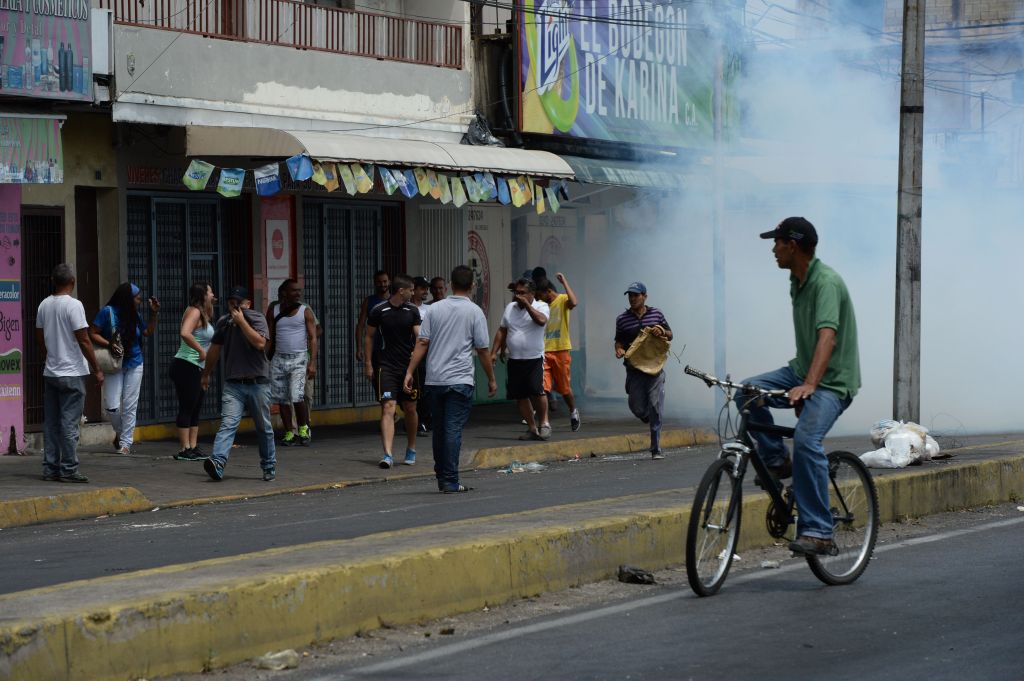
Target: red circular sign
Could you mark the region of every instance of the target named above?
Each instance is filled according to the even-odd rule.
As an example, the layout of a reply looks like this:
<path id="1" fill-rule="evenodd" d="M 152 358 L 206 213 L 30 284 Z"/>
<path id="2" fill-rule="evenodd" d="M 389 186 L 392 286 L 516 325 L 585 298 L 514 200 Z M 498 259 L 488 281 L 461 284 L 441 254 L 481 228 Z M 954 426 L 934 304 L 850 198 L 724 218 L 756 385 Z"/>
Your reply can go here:
<path id="1" fill-rule="evenodd" d="M 275 260 L 280 260 L 284 253 L 284 235 L 280 228 L 274 230 L 272 237 L 272 252 Z"/>

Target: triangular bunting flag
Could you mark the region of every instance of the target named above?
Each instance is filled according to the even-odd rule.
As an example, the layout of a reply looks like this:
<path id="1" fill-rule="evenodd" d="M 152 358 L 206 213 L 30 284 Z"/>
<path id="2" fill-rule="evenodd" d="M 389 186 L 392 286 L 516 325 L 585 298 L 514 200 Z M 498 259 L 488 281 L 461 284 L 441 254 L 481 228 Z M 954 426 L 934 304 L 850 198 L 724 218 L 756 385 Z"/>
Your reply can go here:
<path id="1" fill-rule="evenodd" d="M 417 193 L 417 181 L 414 172 L 411 170 L 406 170 L 402 173 L 404 184 L 400 184 L 401 191 L 406 198 L 413 198 Z"/>
<path id="2" fill-rule="evenodd" d="M 443 204 L 447 204 L 451 202 L 453 198 L 448 178 L 445 174 L 437 173 L 437 179 L 440 186 L 440 200 Z"/>
<path id="3" fill-rule="evenodd" d="M 511 199 L 509 189 L 509 184 L 505 177 L 498 177 L 496 182 L 497 186 L 497 193 L 499 202 L 504 205 L 508 205 L 511 203 Z"/>
<path id="4" fill-rule="evenodd" d="M 522 188 L 517 179 L 513 178 L 508 178 L 508 186 L 512 203 L 516 207 L 520 207 L 526 203 L 526 200 L 523 195 Z"/>
<path id="5" fill-rule="evenodd" d="M 436 199 L 440 199 L 441 195 L 441 188 L 435 171 L 431 169 L 427 169 L 427 180 L 429 187 L 429 193 L 432 198 Z"/>
<path id="6" fill-rule="evenodd" d="M 254 170 L 254 175 L 257 193 L 259 196 L 268 196 L 276 194 L 281 190 L 281 186 L 279 170 L 279 164 L 275 162 Z"/>
<path id="7" fill-rule="evenodd" d="M 322 165 L 319 161 L 314 161 L 312 165 L 313 169 L 313 173 L 310 179 L 317 184 L 322 186 L 326 185 L 327 180 Z"/>
<path id="8" fill-rule="evenodd" d="M 551 187 L 549 187 L 544 189 L 552 212 L 557 213 L 560 207 L 560 204 L 557 197 L 557 190 Z"/>
<path id="9" fill-rule="evenodd" d="M 313 174 L 313 169 L 310 157 L 304 154 L 298 154 L 287 159 L 286 164 L 292 179 L 295 181 L 304 181 L 310 179 Z"/>
<path id="10" fill-rule="evenodd" d="M 344 163 L 339 163 L 337 166 L 339 176 L 343 183 L 347 193 L 354 196 L 357 192 L 355 179 L 350 166 Z"/>
<path id="11" fill-rule="evenodd" d="M 358 163 L 352 163 L 350 167 L 354 181 L 356 190 L 359 193 L 367 193 L 373 188 L 373 182 L 367 174 L 364 168 Z"/>
<path id="12" fill-rule="evenodd" d="M 235 168 L 225 168 L 220 170 L 220 175 L 217 190 L 222 196 L 229 197 L 236 197 L 240 195 L 244 181 L 245 173 L 245 169 Z"/>
<path id="13" fill-rule="evenodd" d="M 536 202 L 535 200 L 536 211 L 538 215 L 545 213 L 546 209 L 543 188 L 535 185 L 536 193 Z"/>
<path id="14" fill-rule="evenodd" d="M 324 187 L 328 192 L 332 192 L 338 189 L 339 185 L 336 164 L 332 162 L 322 163 L 323 172 L 325 178 Z"/>
<path id="15" fill-rule="evenodd" d="M 417 187 L 420 195 L 425 197 L 430 191 L 430 186 L 426 170 L 420 167 L 415 167 L 412 172 L 415 178 Z"/>
<path id="16" fill-rule="evenodd" d="M 381 179 L 386 193 L 390 196 L 398 189 L 399 185 L 391 171 L 386 168 L 381 168 L 380 173 Z"/>
<path id="17" fill-rule="evenodd" d="M 451 190 L 453 203 L 456 207 L 460 208 L 468 201 L 462 183 L 457 176 L 451 178 Z"/>
<path id="18" fill-rule="evenodd" d="M 193 159 L 189 165 L 182 179 L 183 184 L 191 190 L 195 191 L 205 189 L 215 167 L 207 162 L 196 159 Z"/>

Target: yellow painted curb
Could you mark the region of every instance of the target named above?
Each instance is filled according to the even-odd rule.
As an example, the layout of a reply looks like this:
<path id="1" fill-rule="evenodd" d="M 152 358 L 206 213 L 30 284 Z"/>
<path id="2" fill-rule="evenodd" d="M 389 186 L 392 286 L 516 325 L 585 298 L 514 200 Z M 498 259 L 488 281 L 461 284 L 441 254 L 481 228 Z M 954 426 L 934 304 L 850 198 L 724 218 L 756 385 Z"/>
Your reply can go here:
<path id="1" fill-rule="evenodd" d="M 467 465 L 473 468 L 493 468 L 505 466 L 514 461 L 527 462 L 566 459 L 578 456 L 582 457 L 629 452 L 647 451 L 650 446 L 649 433 L 638 433 L 569 440 L 538 442 L 526 445 L 515 445 L 503 447 L 481 448 L 474 453 Z M 664 430 L 661 437 L 662 447 L 667 449 L 717 443 L 719 437 L 710 430 L 694 428 Z"/>
<path id="2" fill-rule="evenodd" d="M 314 410 L 312 417 L 313 427 L 320 426 L 348 425 L 365 422 L 380 420 L 380 405 L 371 406 Z M 174 422 L 137 426 L 135 432 L 135 442 L 175 439 L 178 437 L 178 431 Z M 199 425 L 199 435 L 211 435 L 216 433 L 220 423 L 220 418 L 201 421 Z M 252 418 L 245 417 L 240 423 L 238 432 L 246 433 L 255 431 Z M 275 422 L 279 422 L 279 417 L 273 416 Z"/>
<path id="3" fill-rule="evenodd" d="M 71 493 L 0 501 L 0 528 L 5 528 L 111 514 L 145 511 L 155 506 L 135 488 L 127 487 L 95 488 L 94 489 Z"/>

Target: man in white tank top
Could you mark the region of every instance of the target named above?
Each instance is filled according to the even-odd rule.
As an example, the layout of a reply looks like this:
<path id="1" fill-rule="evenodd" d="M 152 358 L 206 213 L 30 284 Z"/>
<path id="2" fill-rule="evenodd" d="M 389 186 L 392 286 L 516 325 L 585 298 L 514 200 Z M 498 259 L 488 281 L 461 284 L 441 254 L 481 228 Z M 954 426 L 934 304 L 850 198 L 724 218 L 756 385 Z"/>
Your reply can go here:
<path id="1" fill-rule="evenodd" d="M 268 309 L 267 318 L 270 333 L 271 373 L 271 401 L 278 404 L 284 427 L 284 434 L 280 444 L 287 446 L 298 444 L 308 446 L 311 440 L 309 412 L 305 399 L 306 380 L 315 377 L 317 364 L 318 350 L 316 320 L 311 311 L 301 303 L 302 289 L 295 279 L 286 279 L 278 288 L 278 301 Z M 292 418 L 292 407 L 298 427 L 296 431 Z"/>

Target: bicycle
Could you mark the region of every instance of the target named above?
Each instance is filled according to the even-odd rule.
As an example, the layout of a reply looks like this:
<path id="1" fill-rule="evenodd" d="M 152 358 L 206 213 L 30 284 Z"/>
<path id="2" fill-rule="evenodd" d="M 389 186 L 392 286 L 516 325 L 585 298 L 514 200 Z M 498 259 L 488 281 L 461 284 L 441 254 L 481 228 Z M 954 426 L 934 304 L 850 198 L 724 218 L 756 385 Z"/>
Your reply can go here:
<path id="1" fill-rule="evenodd" d="M 714 596 L 725 581 L 739 540 L 742 506 L 742 483 L 749 463 L 756 472 L 755 482 L 767 493 L 771 501 L 766 514 L 767 531 L 776 539 L 783 538 L 795 521 L 796 507 L 792 488 L 781 483 L 760 457 L 750 432 L 764 432 L 790 438 L 794 436 L 794 428 L 751 422 L 748 410 L 742 409 L 735 438 L 724 441 L 718 456 L 705 473 L 697 489 L 689 520 L 686 544 L 686 571 L 691 588 L 700 596 Z M 816 577 L 829 586 L 853 583 L 865 570 L 871 557 L 877 536 L 879 514 L 876 489 L 868 468 L 851 452 L 837 451 L 828 454 L 829 484 L 829 504 L 834 521 L 833 550 L 829 555 L 805 555 L 809 568 Z M 737 392 L 751 396 L 760 407 L 769 397 L 787 397 L 786 390 L 769 390 L 722 379 L 686 366 L 684 372 L 704 381 L 709 388 L 719 386 L 726 395 L 726 410 Z"/>

